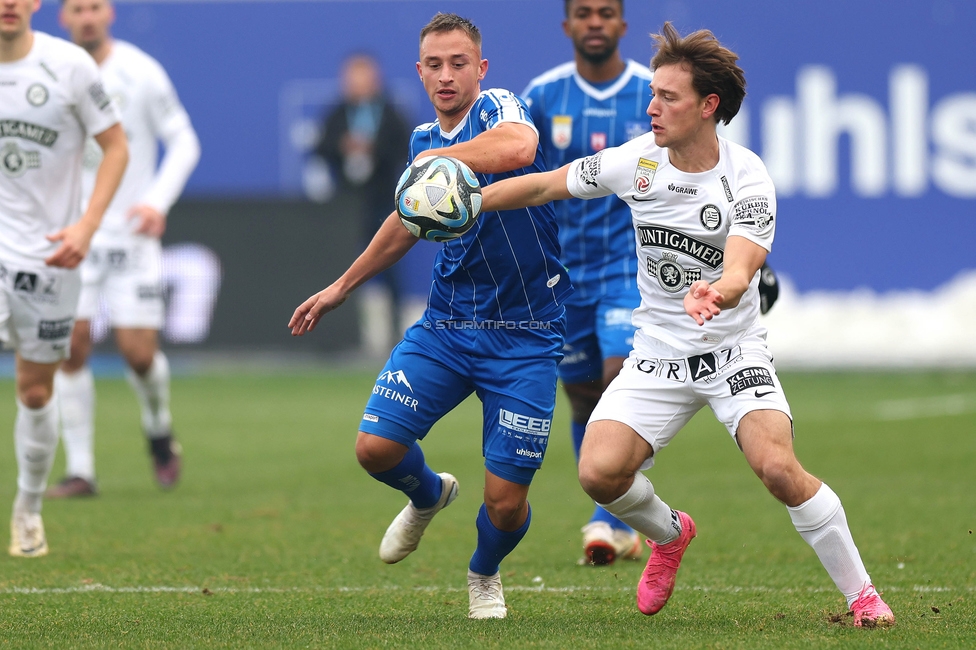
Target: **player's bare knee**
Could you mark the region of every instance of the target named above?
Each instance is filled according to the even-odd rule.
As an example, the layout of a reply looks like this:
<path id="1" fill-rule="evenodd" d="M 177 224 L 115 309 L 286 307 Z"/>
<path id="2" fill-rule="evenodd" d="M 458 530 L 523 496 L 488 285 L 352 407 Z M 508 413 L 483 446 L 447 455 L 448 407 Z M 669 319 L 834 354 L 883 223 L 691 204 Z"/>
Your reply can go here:
<path id="1" fill-rule="evenodd" d="M 53 392 L 52 388 L 43 384 L 33 384 L 33 385 L 21 387 L 18 391 L 18 397 L 23 404 L 28 408 L 33 409 L 39 409 L 45 406 L 51 399 Z"/>
<path id="2" fill-rule="evenodd" d="M 524 522 L 524 516 L 527 506 L 527 501 L 520 496 L 510 495 L 493 496 L 485 493 L 485 504 L 488 515 L 493 524 L 501 530 L 509 531 L 518 529 Z"/>
<path id="3" fill-rule="evenodd" d="M 145 376 L 149 371 L 152 366 L 154 357 L 154 351 L 140 351 L 134 352 L 130 352 L 126 354 L 126 360 L 129 366 L 135 373 L 141 377 Z"/>
<path id="4" fill-rule="evenodd" d="M 802 490 L 802 483 L 806 474 L 794 458 L 772 457 L 767 459 L 756 469 L 756 473 L 773 496 L 783 502 L 790 502 L 794 500 L 797 493 Z"/>
<path id="5" fill-rule="evenodd" d="M 586 494 L 599 503 L 607 503 L 619 497 L 627 488 L 620 489 L 622 481 L 615 477 L 610 475 L 602 469 L 584 457 L 578 465 L 578 475 L 580 484 Z"/>
<path id="6" fill-rule="evenodd" d="M 407 448 L 399 443 L 374 435 L 359 432 L 356 443 L 355 452 L 358 463 L 368 472 L 373 473 L 383 472 L 393 468 L 402 460 Z"/>

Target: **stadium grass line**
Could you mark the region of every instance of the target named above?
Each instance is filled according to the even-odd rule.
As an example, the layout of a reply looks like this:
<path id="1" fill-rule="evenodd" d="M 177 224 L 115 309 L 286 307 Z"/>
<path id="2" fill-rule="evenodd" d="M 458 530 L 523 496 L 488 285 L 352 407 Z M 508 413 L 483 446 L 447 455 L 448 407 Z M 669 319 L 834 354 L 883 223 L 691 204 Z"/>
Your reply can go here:
<path id="1" fill-rule="evenodd" d="M 395 585 L 380 585 L 369 587 L 257 587 L 244 588 L 236 587 L 170 586 L 148 586 L 114 587 L 96 583 L 74 587 L 54 587 L 48 588 L 14 587 L 0 589 L 0 595 L 47 595 L 97 593 L 138 594 L 196 593 L 213 594 L 246 594 L 329 593 L 367 593 L 380 590 L 389 591 L 436 593 L 457 593 L 466 592 L 467 588 L 446 586 L 406 587 Z M 779 588 L 760 586 L 747 586 L 711 587 L 696 585 L 687 586 L 677 585 L 674 590 L 679 591 L 731 594 L 746 593 L 791 594 L 798 593 L 835 593 L 836 589 L 831 587 Z M 556 587 L 515 585 L 505 587 L 506 592 L 563 593 L 619 593 L 634 592 L 634 587 L 614 587 L 572 586 Z M 976 592 L 976 586 L 953 587 L 916 585 L 908 589 L 896 586 L 886 587 L 883 592 L 899 593 L 905 591 L 919 593 Z"/>

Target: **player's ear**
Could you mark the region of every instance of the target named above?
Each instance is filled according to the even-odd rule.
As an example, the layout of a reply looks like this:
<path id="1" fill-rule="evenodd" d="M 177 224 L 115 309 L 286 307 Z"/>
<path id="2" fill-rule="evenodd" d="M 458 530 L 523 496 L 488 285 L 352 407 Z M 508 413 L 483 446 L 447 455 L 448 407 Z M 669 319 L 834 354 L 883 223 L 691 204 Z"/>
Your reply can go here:
<path id="1" fill-rule="evenodd" d="M 416 62 L 416 68 L 419 78 L 420 76 L 421 81 L 423 81 L 423 76 L 422 71 L 421 64 L 418 60 L 418 62 Z"/>
<path id="2" fill-rule="evenodd" d="M 718 95 L 713 93 L 705 97 L 702 110 L 702 119 L 708 119 L 713 118 L 720 104 L 720 99 Z"/>
<path id="3" fill-rule="evenodd" d="M 479 81 L 483 80 L 487 73 L 489 64 L 487 59 L 482 59 L 479 64 Z"/>

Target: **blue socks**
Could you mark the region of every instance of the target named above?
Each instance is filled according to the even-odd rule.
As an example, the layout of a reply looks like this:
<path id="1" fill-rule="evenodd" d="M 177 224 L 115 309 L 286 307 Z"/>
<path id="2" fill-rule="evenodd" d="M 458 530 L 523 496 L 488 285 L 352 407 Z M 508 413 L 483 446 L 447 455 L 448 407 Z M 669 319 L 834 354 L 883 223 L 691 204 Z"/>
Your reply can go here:
<path id="1" fill-rule="evenodd" d="M 591 518 L 590 523 L 599 521 L 606 522 L 613 530 L 623 530 L 629 532 L 633 530 L 632 528 L 615 517 L 600 506 L 597 505 Z M 571 425 L 571 430 L 572 440 L 577 461 L 579 461 L 581 447 L 586 427 L 586 423 L 580 423 L 572 420 Z"/>
<path id="2" fill-rule="evenodd" d="M 499 530 L 491 522 L 485 505 L 482 505 L 477 518 L 476 525 L 478 532 L 478 541 L 476 550 L 469 564 L 469 568 L 472 572 L 487 576 L 491 576 L 498 572 L 501 560 L 509 554 L 518 544 L 525 535 L 531 522 L 531 506 L 525 522 L 519 529 L 509 532 Z"/>
<path id="3" fill-rule="evenodd" d="M 409 497 L 415 508 L 422 509 L 434 506 L 440 498 L 442 490 L 442 479 L 426 465 L 424 455 L 419 445 L 415 443 L 409 448 L 407 453 L 400 463 L 392 469 L 378 473 L 369 473 L 373 478 L 402 492 Z"/>
<path id="4" fill-rule="evenodd" d="M 586 422 L 580 423 L 575 421 L 571 421 L 571 433 L 574 451 L 578 463 L 579 460 L 581 447 L 586 427 Z"/>

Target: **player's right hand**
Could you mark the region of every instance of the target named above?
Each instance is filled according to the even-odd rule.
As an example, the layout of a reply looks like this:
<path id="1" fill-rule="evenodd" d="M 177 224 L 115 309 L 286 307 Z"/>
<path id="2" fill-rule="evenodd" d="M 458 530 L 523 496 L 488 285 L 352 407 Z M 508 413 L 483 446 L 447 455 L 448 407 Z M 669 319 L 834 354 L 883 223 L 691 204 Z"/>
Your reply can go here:
<path id="1" fill-rule="evenodd" d="M 88 251 L 92 233 L 88 232 L 81 222 L 77 222 L 45 238 L 52 242 L 60 242 L 59 246 L 52 255 L 45 259 L 45 264 L 49 266 L 71 269 L 75 268 L 81 263 Z"/>
<path id="2" fill-rule="evenodd" d="M 690 287 L 688 292 L 684 298 L 684 306 L 686 313 L 694 319 L 699 326 L 704 325 L 705 321 L 710 320 L 722 311 L 718 305 L 724 301 L 724 296 L 705 280 L 696 280 Z"/>
<path id="3" fill-rule="evenodd" d="M 334 285 L 330 286 L 307 299 L 295 311 L 288 324 L 293 336 L 300 336 L 313 330 L 321 318 L 327 313 L 339 307 L 346 299 L 348 295 L 336 289 Z"/>

